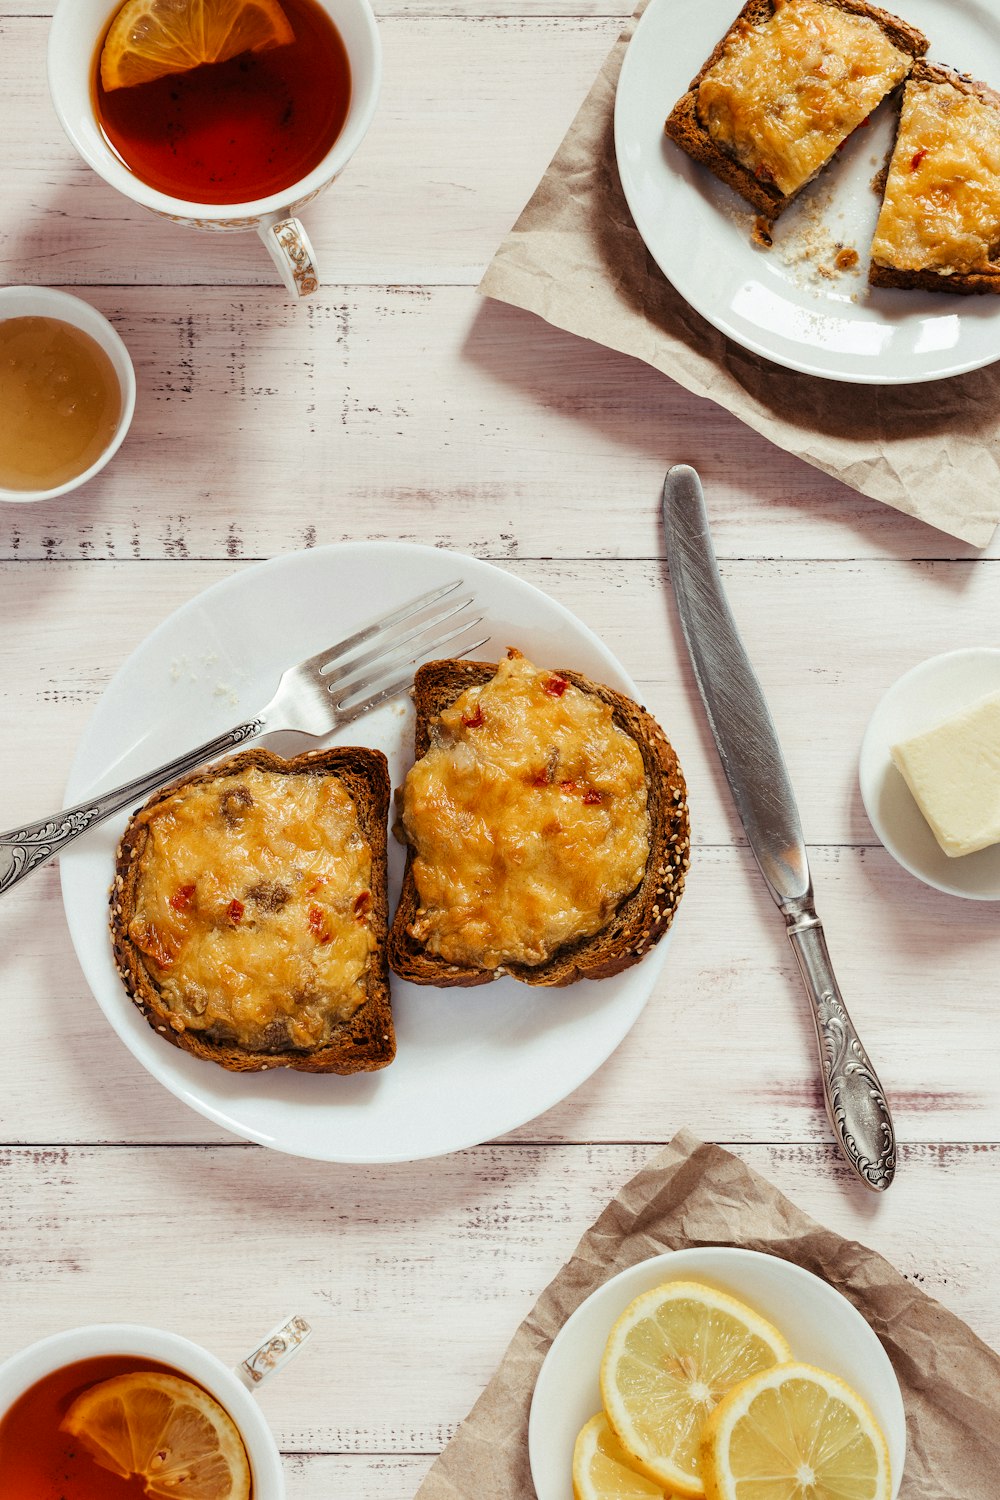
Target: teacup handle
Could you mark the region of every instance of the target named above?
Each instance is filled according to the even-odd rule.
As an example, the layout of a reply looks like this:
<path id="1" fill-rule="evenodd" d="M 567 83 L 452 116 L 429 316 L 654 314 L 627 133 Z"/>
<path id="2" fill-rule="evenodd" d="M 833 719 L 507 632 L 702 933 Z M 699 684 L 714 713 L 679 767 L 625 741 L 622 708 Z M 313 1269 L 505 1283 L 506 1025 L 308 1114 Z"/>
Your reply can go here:
<path id="1" fill-rule="evenodd" d="M 304 298 L 318 289 L 319 283 L 315 253 L 303 225 L 294 215 L 274 218 L 259 225 L 258 232 L 274 263 L 287 290 L 295 298 Z"/>
<path id="2" fill-rule="evenodd" d="M 294 1316 L 271 1331 L 256 1349 L 237 1366 L 234 1372 L 243 1384 L 252 1391 L 273 1374 L 286 1366 L 312 1334 L 311 1326 L 301 1317 Z"/>

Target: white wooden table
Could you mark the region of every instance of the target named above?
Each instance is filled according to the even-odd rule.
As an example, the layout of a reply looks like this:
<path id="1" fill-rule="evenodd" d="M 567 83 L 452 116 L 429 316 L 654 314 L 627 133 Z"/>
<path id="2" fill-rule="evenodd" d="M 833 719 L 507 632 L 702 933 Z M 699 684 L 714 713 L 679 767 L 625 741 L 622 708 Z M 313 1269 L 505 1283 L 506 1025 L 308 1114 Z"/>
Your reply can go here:
<path id="1" fill-rule="evenodd" d="M 437 1162 L 370 1170 L 294 1161 L 242 1143 L 211 1126 L 153 1083 L 109 1030 L 86 989 L 65 930 L 56 868 L 45 868 L 0 905 L 0 1355 L 79 1321 L 125 1319 L 176 1328 L 233 1361 L 287 1311 L 305 1314 L 317 1333 L 298 1365 L 261 1395 L 287 1461 L 290 1500 L 406 1500 L 484 1385 L 518 1322 L 610 1196 L 681 1124 L 733 1148 L 819 1219 L 873 1246 L 1000 1348 L 1000 1120 L 996 1028 L 1000 940 L 995 907 L 941 897 L 905 876 L 877 844 L 861 805 L 854 772 L 862 729 L 882 690 L 907 667 L 945 648 L 996 642 L 998 548 L 982 555 L 852 493 L 646 369 L 474 295 L 479 274 L 538 179 L 621 25 L 622 0 L 389 0 L 380 11 L 386 66 L 383 100 L 370 137 L 338 186 L 306 213 L 326 283 L 305 307 L 288 306 L 254 237 L 203 237 L 145 216 L 87 171 L 62 137 L 45 92 L 46 0 L 0 0 L 1 279 L 73 288 L 112 317 L 135 357 L 140 395 L 131 437 L 105 475 L 69 500 L 0 513 L 0 827 L 57 807 L 81 730 L 114 669 L 157 622 L 205 586 L 262 557 L 343 539 L 404 538 L 467 549 L 539 585 L 577 612 L 618 653 L 678 748 L 689 782 L 697 849 L 674 946 L 659 990 L 620 1051 L 575 1096 L 512 1136 Z M 893 1103 L 902 1146 L 899 1179 L 885 1200 L 864 1194 L 837 1165 L 821 1105 L 811 1029 L 780 924 L 741 839 L 699 707 L 666 587 L 656 505 L 666 465 L 696 462 L 706 480 L 725 580 L 780 728 L 813 857 L 818 896 L 843 987 Z"/>

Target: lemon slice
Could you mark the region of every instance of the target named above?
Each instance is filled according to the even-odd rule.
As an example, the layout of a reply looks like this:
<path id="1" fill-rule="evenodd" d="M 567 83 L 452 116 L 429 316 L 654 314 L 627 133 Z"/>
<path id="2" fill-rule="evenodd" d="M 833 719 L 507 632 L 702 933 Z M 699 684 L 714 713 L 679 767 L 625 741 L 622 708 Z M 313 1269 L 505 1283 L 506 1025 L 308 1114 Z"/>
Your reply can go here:
<path id="1" fill-rule="evenodd" d="M 608 1424 L 606 1414 L 602 1411 L 587 1422 L 578 1435 L 574 1448 L 572 1476 L 575 1500 L 666 1500 L 662 1486 L 646 1478 L 629 1465 L 627 1455 Z"/>
<path id="2" fill-rule="evenodd" d="M 294 32 L 278 0 L 128 0 L 115 17 L 105 39 L 100 62 L 101 81 L 106 91 L 153 81 L 171 74 L 187 71 L 206 63 L 223 62 L 246 51 L 260 51 L 294 41 Z"/>
<path id="3" fill-rule="evenodd" d="M 839 1378 L 808 1365 L 794 1363 L 755 1375 L 729 1393 L 709 1418 L 703 1433 L 703 1472 L 708 1500 L 891 1500 L 890 1465 L 886 1441 L 865 1401 Z"/>
<path id="4" fill-rule="evenodd" d="M 122 1478 L 139 1477 L 145 1481 L 146 1495 L 161 1500 L 250 1500 L 251 1475 L 246 1452 L 235 1424 L 223 1408 L 199 1386 L 177 1377 L 150 1371 L 118 1376 L 91 1387 L 73 1402 L 61 1426 L 82 1443 L 98 1465 Z"/>
<path id="5" fill-rule="evenodd" d="M 601 1367 L 601 1391 L 608 1420 L 625 1451 L 629 1464 L 666 1489 L 693 1500 L 705 1494 L 700 1474 L 699 1445 L 702 1423 L 723 1396 L 741 1380 L 792 1358 L 790 1347 L 779 1331 L 751 1309 L 725 1293 L 694 1282 L 670 1282 L 634 1299 L 611 1331 Z"/>

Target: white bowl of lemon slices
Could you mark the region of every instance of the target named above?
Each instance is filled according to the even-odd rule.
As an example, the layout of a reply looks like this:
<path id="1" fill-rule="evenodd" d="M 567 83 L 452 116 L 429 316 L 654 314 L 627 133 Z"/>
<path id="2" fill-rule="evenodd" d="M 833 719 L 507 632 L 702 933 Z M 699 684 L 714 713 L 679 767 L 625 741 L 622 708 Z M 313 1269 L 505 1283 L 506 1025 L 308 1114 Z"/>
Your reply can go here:
<path id="1" fill-rule="evenodd" d="M 841 1293 L 803 1268 L 767 1254 L 726 1247 L 705 1247 L 663 1254 L 638 1264 L 605 1283 L 578 1308 L 555 1338 L 538 1376 L 529 1419 L 529 1457 L 538 1500 L 736 1500 L 748 1493 L 758 1500 L 830 1500 L 849 1493 L 861 1500 L 897 1500 L 906 1452 L 905 1414 L 900 1389 L 888 1357 L 873 1330 Z"/>

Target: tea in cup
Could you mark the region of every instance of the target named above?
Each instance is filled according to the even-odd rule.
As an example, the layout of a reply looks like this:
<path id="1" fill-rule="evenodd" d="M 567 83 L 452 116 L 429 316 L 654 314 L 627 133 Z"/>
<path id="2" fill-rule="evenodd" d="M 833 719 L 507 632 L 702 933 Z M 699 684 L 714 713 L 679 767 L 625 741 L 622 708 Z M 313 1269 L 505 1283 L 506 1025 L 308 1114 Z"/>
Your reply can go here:
<path id="1" fill-rule="evenodd" d="M 258 230 L 291 293 L 305 296 L 319 285 L 314 254 L 295 212 L 334 180 L 359 144 L 374 113 L 381 75 L 381 50 L 376 24 L 367 0 L 129 0 L 109 14 L 108 0 L 59 0 L 49 40 L 49 83 L 56 111 L 73 145 L 98 173 L 133 200 L 179 223 L 210 230 Z"/>
<path id="2" fill-rule="evenodd" d="M 58 1495 L 66 1500 L 144 1500 L 150 1496 L 192 1493 L 204 1500 L 284 1500 L 281 1455 L 249 1390 L 296 1352 L 311 1331 L 298 1317 L 279 1327 L 234 1371 L 196 1344 L 168 1332 L 131 1325 L 97 1325 L 57 1334 L 26 1349 L 0 1367 L 0 1467 L 5 1495 Z"/>

